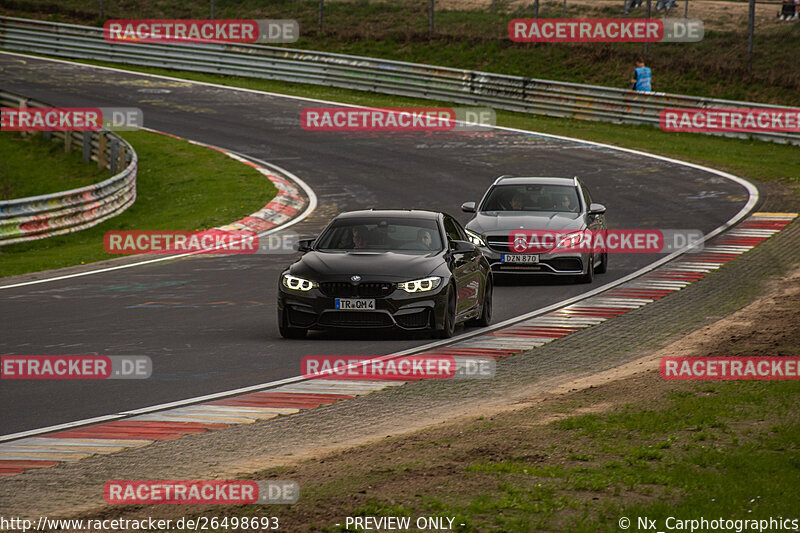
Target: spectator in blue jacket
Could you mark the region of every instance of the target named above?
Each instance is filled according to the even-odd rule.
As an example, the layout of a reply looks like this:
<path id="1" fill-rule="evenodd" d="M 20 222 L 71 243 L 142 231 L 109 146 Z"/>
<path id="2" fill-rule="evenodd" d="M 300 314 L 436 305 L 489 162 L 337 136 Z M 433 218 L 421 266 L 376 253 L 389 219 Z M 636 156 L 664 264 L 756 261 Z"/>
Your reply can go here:
<path id="1" fill-rule="evenodd" d="M 640 58 L 637 62 L 634 71 L 632 81 L 632 90 L 640 92 L 651 92 L 652 88 L 651 84 L 652 74 L 651 69 L 645 66 L 644 60 Z"/>

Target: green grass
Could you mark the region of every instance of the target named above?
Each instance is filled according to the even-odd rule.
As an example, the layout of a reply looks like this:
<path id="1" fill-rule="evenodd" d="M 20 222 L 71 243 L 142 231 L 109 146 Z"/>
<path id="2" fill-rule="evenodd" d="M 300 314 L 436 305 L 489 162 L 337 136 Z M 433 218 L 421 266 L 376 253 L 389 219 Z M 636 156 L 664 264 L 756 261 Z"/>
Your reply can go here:
<path id="1" fill-rule="evenodd" d="M 82 187 L 105 180 L 109 177 L 108 170 L 97 168 L 97 165 L 84 163 L 80 150 L 73 150 L 65 154 L 63 141 L 58 142 L 45 139 L 42 135 L 24 135 L 3 131 L 0 135 L 0 200 L 4 200 L 41 195 Z M 51 168 L 59 168 L 58 174 L 54 174 Z M 42 164 L 43 160 L 49 163 Z"/>
<path id="2" fill-rule="evenodd" d="M 616 523 L 621 516 L 655 518 L 662 528 L 667 517 L 696 518 L 700 516 L 755 519 L 784 515 L 800 497 L 800 487 L 796 482 L 800 474 L 800 424 L 796 412 L 800 389 L 792 382 L 731 382 L 710 386 L 699 386 L 692 392 L 671 395 L 671 400 L 656 408 L 636 404 L 627 406 L 620 412 L 572 417 L 551 424 L 578 453 L 569 454 L 561 464 L 507 460 L 494 462 L 478 461 L 463 468 L 467 475 L 491 474 L 496 481 L 482 494 L 472 494 L 454 503 L 426 494 L 427 502 L 435 502 L 439 514 L 470 516 L 470 526 L 465 531 L 528 531 L 526 522 L 544 530 L 595 531 L 620 531 Z M 417 514 L 426 510 L 421 507 L 407 510 Z M 374 502 L 371 508 L 380 509 L 381 502 Z"/>
<path id="3" fill-rule="evenodd" d="M 153 133 L 140 131 L 121 134 L 133 145 L 139 157 L 139 169 L 137 181 L 137 201 L 123 213 L 92 228 L 71 234 L 2 247 L 2 259 L 0 263 L 0 277 L 62 267 L 119 257 L 105 253 L 103 246 L 103 235 L 110 230 L 187 230 L 204 229 L 236 220 L 261 208 L 275 195 L 276 190 L 270 181 L 250 166 L 242 164 L 217 151 L 193 145 L 185 141 Z M 60 154 L 52 159 L 28 160 L 29 170 L 20 170 L 23 176 L 31 175 L 41 176 L 41 183 L 48 181 L 39 168 L 60 169 Z M 62 182 L 62 177 L 53 177 L 46 188 L 59 187 Z M 28 186 L 14 183 L 15 190 Z M 36 146 L 46 152 L 48 146 Z"/>
<path id="4" fill-rule="evenodd" d="M 314 525 L 311 529 L 337 533 L 360 530 L 344 525 L 344 516 L 454 517 L 458 532 L 598 531 L 619 532 L 618 519 L 629 516 L 635 527 L 638 517 L 649 517 L 664 531 L 667 517 L 694 518 L 766 519 L 790 514 L 800 495 L 800 420 L 795 409 L 800 401 L 800 387 L 792 381 L 748 382 L 703 383 L 653 400 L 638 400 L 609 412 L 568 417 L 530 430 L 530 454 L 491 453 L 490 438 L 484 438 L 465 461 L 461 448 L 452 457 L 436 438 L 414 444 L 421 447 L 421 459 L 409 464 L 409 471 L 376 460 L 381 454 L 365 454 L 375 465 L 352 476 L 336 468 L 334 458 L 332 478 L 304 487 L 303 498 L 296 508 L 286 509 L 287 519 L 299 511 L 303 517 L 319 508 L 333 514 L 341 526 Z M 497 421 L 497 431 L 506 432 L 526 421 L 524 414 Z M 379 493 L 350 507 L 342 494 Z M 269 468 L 255 477 L 269 479 L 279 474 Z M 397 484 L 405 490 L 396 489 L 387 497 L 387 489 Z M 427 474 L 443 476 L 431 483 L 426 478 Z M 441 450 L 441 457 L 430 453 L 431 448 Z M 459 435 L 468 440 L 466 427 Z M 482 458 L 486 450 L 494 459 Z M 472 430 L 482 425 L 475 421 Z"/>

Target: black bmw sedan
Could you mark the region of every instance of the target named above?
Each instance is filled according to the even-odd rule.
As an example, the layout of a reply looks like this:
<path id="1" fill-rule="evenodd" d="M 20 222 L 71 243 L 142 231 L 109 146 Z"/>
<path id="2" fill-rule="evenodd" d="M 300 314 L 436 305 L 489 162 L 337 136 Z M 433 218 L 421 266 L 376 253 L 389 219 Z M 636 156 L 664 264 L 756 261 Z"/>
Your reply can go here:
<path id="1" fill-rule="evenodd" d="M 458 323 L 481 326 L 490 325 L 492 309 L 492 278 L 489 263 L 469 239 L 463 227 L 448 214 L 418 210 L 369 210 L 344 213 L 335 217 L 316 239 L 299 241 L 299 250 L 305 254 L 280 275 L 278 297 L 278 315 L 280 334 L 287 338 L 302 338 L 309 329 L 355 328 L 399 328 L 405 330 L 428 330 L 440 337 L 451 338 Z"/>

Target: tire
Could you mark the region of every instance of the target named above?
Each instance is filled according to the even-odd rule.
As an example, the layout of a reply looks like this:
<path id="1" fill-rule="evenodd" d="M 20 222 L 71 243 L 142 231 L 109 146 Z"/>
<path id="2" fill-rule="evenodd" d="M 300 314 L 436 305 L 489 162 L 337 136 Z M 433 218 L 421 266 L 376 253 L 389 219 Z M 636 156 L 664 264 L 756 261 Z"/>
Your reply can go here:
<path id="1" fill-rule="evenodd" d="M 457 301 L 455 291 L 452 285 L 449 285 L 447 293 L 447 307 L 445 311 L 444 323 L 442 329 L 436 331 L 438 338 L 450 338 L 454 335 L 455 329 Z"/>
<path id="2" fill-rule="evenodd" d="M 291 327 L 288 326 L 288 321 L 286 315 L 285 309 L 280 311 L 279 312 L 278 324 L 279 326 L 279 331 L 282 337 L 288 339 L 301 339 L 306 337 L 307 329 Z"/>
<path id="3" fill-rule="evenodd" d="M 594 275 L 594 263 L 593 256 L 590 255 L 589 260 L 589 265 L 586 274 L 577 277 L 577 282 L 583 284 L 587 284 L 592 283 Z"/>
<path id="4" fill-rule="evenodd" d="M 595 269 L 595 273 L 600 274 L 606 273 L 607 272 L 608 260 L 608 254 L 609 253 L 605 252 L 601 254 L 601 264 Z"/>
<path id="5" fill-rule="evenodd" d="M 484 295 L 481 314 L 478 318 L 468 321 L 469 326 L 485 327 L 491 325 L 492 313 L 493 283 L 491 275 L 487 279 Z"/>

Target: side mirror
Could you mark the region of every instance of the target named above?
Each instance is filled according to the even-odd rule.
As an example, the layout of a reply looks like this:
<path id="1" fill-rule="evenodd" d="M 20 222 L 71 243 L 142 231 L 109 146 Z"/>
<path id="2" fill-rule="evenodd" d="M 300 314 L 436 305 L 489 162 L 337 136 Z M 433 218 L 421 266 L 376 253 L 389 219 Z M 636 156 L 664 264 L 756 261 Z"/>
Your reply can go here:
<path id="1" fill-rule="evenodd" d="M 465 241 L 458 240 L 454 240 L 449 242 L 449 248 L 452 253 L 466 253 L 473 252 L 477 249 L 472 243 Z"/>
<path id="2" fill-rule="evenodd" d="M 601 215 L 605 213 L 607 208 L 603 205 L 598 203 L 591 203 L 589 209 L 588 214 L 591 215 Z"/>
<path id="3" fill-rule="evenodd" d="M 461 205 L 461 210 L 466 213 L 475 213 L 476 211 L 476 203 L 474 202 L 466 202 Z"/>
<path id="4" fill-rule="evenodd" d="M 297 242 L 297 250 L 303 253 L 311 251 L 313 242 L 316 240 L 314 239 L 302 239 Z"/>

